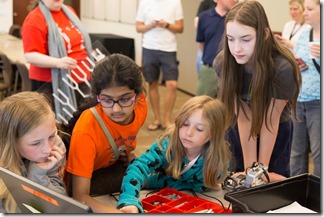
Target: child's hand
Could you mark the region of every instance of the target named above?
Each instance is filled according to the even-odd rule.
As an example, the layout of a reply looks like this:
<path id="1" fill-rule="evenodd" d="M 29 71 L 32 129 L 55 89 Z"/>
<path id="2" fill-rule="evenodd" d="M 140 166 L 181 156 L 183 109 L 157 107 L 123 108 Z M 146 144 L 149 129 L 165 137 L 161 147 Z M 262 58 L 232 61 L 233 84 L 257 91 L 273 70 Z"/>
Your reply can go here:
<path id="1" fill-rule="evenodd" d="M 131 205 L 123 207 L 119 210 L 125 213 L 138 213 L 139 211 L 137 207 L 133 205 Z"/>
<path id="2" fill-rule="evenodd" d="M 243 171 L 241 172 L 237 172 L 231 175 L 232 178 L 235 178 L 241 176 L 241 177 L 246 175 L 247 174 Z"/>
<path id="3" fill-rule="evenodd" d="M 131 152 L 127 155 L 124 153 L 121 154 L 119 158 L 120 161 L 122 161 L 124 166 L 127 167 L 130 162 L 134 159 L 136 158 L 136 157 L 133 151 Z"/>
<path id="4" fill-rule="evenodd" d="M 56 145 L 55 144 L 52 148 L 51 154 L 49 156 L 47 161 L 39 163 L 36 163 L 37 166 L 45 170 L 49 170 L 53 168 L 60 160 L 64 158 L 66 151 L 65 149 L 63 150 Z"/>
<path id="5" fill-rule="evenodd" d="M 136 158 L 136 156 L 134 152 L 133 151 L 131 152 L 127 155 L 127 159 L 128 163 L 129 163 Z"/>

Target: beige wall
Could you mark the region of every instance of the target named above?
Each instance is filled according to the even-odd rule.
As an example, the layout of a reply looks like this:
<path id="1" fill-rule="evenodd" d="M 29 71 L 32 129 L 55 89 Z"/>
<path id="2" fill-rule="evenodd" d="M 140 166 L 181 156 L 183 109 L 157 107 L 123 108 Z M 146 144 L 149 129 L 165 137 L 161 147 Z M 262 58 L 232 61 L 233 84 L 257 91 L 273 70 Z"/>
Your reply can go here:
<path id="1" fill-rule="evenodd" d="M 196 57 L 198 46 L 195 41 L 196 35 L 196 31 L 193 25 L 193 20 L 196 15 L 197 9 L 201 0 L 182 0 L 182 2 L 184 13 L 184 33 L 177 35 L 178 53 L 178 58 L 180 62 L 179 69 L 180 74 L 179 75 L 179 88 L 187 92 L 194 94 L 196 90 L 197 80 L 196 61 Z"/>
<path id="2" fill-rule="evenodd" d="M 9 30 L 13 22 L 13 0 L 3 0 L 1 1 L 0 2 L 0 33 L 3 33 L 1 32 L 7 33 Z"/>
<path id="3" fill-rule="evenodd" d="M 291 19 L 289 13 L 289 6 L 288 4 L 289 0 L 258 0 L 263 6 L 267 14 L 269 20 L 270 26 L 273 31 L 277 31 L 281 32 L 285 23 L 289 21 Z"/>
<path id="4" fill-rule="evenodd" d="M 136 39 L 135 40 L 135 60 L 137 64 L 141 65 L 141 57 L 142 53 L 141 48 L 141 39 L 142 35 L 136 32 L 134 22 L 135 24 L 136 9 L 139 0 L 81 0 L 81 18 L 89 33 L 108 33 L 115 34 Z M 197 44 L 195 41 L 196 33 L 192 23 L 197 10 L 200 0 L 182 0 L 184 15 L 184 33 L 177 36 L 178 46 L 178 58 L 180 62 L 179 69 L 180 69 L 179 88 L 187 92 L 194 94 L 196 89 L 197 82 L 196 63 Z M 290 20 L 288 9 L 288 0 L 259 0 L 263 5 L 268 16 L 271 27 L 273 31 L 281 31 L 285 22 Z M 116 9 L 112 11 L 110 5 Z"/>

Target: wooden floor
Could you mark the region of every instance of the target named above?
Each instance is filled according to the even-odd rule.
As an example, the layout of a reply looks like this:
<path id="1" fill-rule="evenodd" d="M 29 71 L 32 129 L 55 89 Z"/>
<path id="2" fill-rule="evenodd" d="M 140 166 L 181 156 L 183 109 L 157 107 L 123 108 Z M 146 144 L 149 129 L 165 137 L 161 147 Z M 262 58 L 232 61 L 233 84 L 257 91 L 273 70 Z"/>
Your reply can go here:
<path id="1" fill-rule="evenodd" d="M 141 128 L 137 137 L 137 146 L 135 150 L 135 156 L 139 156 L 148 149 L 151 145 L 158 137 L 163 131 L 161 130 L 151 131 L 147 130 L 147 126 L 154 121 L 154 117 L 153 114 L 149 100 L 147 97 L 149 109 L 148 110 L 148 115 L 146 120 L 142 128 Z M 173 121 L 175 120 L 174 119 L 178 113 L 181 107 L 188 99 L 192 97 L 192 95 L 187 94 L 181 91 L 177 91 L 177 96 L 172 116 Z M 166 90 L 165 86 L 161 86 L 159 87 L 160 99 L 160 106 L 162 114 L 161 113 L 162 116 L 163 112 L 164 94 Z M 314 161 L 310 160 L 309 166 L 309 170 L 312 174 L 313 172 L 313 162 Z"/>

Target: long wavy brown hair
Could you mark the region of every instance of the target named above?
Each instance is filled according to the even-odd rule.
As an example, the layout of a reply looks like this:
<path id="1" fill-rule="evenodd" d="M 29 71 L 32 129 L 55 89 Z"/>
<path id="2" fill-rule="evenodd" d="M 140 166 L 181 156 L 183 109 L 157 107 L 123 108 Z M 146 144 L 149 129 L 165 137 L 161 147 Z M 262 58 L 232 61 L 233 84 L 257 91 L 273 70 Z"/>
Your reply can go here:
<path id="1" fill-rule="evenodd" d="M 218 96 L 225 104 L 229 114 L 227 122 L 228 126 L 234 123 L 235 115 L 235 100 L 237 105 L 236 110 L 237 115 L 239 114 L 241 105 L 240 95 L 243 84 L 243 79 L 244 65 L 238 64 L 233 56 L 230 52 L 227 42 L 227 38 L 226 34 L 227 30 L 226 23 L 235 21 L 241 24 L 254 28 L 256 31 L 256 38 L 255 51 L 251 58 L 252 66 L 252 79 L 250 87 L 252 119 L 252 125 L 250 131 L 250 137 L 256 137 L 259 133 L 262 125 L 268 114 L 268 109 L 274 96 L 274 89 L 279 87 L 280 82 L 275 76 L 275 68 L 274 57 L 281 56 L 289 61 L 293 69 L 294 79 L 291 88 L 294 88 L 294 92 L 293 99 L 288 101 L 287 105 L 295 114 L 297 99 L 301 83 L 301 75 L 294 56 L 292 52 L 286 47 L 277 42 L 270 28 L 268 20 L 264 9 L 260 3 L 256 1 L 244 1 L 236 4 L 229 12 L 226 16 L 225 25 L 225 33 L 222 40 L 224 46 L 222 51 L 216 58 L 214 62 L 214 67 L 216 71 L 220 70 L 221 77 L 220 80 L 220 92 Z M 266 120 L 266 126 L 269 130 L 269 124 Z M 274 105 L 273 106 L 271 112 L 273 111 Z M 244 108 L 242 109 L 245 115 Z M 283 90 L 281 93 L 285 94 Z"/>

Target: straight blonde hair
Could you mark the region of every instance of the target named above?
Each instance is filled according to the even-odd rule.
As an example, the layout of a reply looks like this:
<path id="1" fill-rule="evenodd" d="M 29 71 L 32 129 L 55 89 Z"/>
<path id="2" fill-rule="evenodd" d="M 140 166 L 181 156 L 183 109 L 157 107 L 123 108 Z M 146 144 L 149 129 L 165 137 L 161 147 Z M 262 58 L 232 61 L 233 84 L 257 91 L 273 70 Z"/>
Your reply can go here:
<path id="1" fill-rule="evenodd" d="M 8 169 L 20 175 L 21 175 L 20 166 L 21 158 L 17 148 L 18 139 L 20 138 L 30 131 L 38 126 L 47 119 L 50 115 L 54 115 L 48 99 L 42 94 L 35 92 L 21 92 L 5 98 L 0 104 L 0 166 Z M 4 201 L 5 210 L 9 213 L 13 213 L 16 211 L 17 205 L 1 179 L 0 180 L 0 201 Z"/>
<path id="2" fill-rule="evenodd" d="M 214 99 L 208 96 L 197 96 L 190 99 L 184 104 L 175 120 L 174 126 L 169 129 L 159 138 L 158 143 L 160 147 L 163 139 L 170 136 L 170 144 L 167 149 L 166 154 L 166 158 L 169 164 L 169 166 L 166 171 L 167 174 L 172 175 L 175 179 L 179 179 L 180 175 L 183 157 L 185 156 L 184 148 L 179 137 L 179 130 L 192 113 L 198 110 L 202 111 L 204 121 L 207 123 L 211 137 L 210 141 L 205 144 L 201 154 L 204 158 L 203 176 L 204 186 L 212 188 L 218 188 L 220 183 L 227 177 L 227 163 L 230 157 L 229 148 L 225 140 L 225 135 L 226 127 L 225 125 L 227 113 L 224 105 L 220 100 Z"/>

